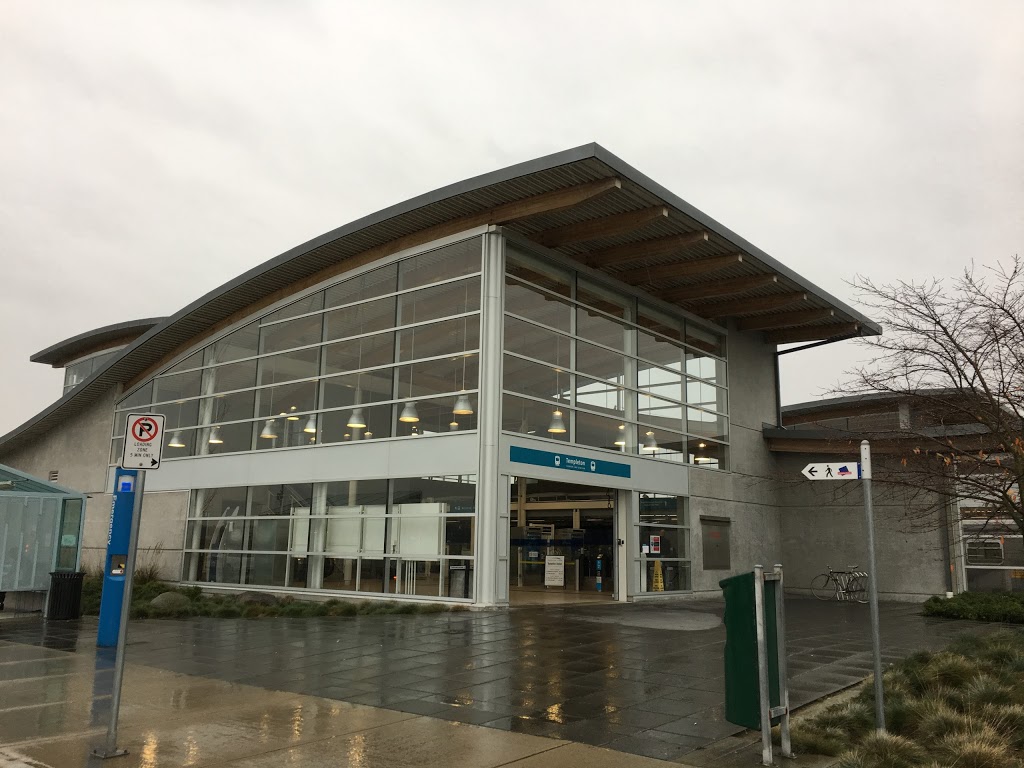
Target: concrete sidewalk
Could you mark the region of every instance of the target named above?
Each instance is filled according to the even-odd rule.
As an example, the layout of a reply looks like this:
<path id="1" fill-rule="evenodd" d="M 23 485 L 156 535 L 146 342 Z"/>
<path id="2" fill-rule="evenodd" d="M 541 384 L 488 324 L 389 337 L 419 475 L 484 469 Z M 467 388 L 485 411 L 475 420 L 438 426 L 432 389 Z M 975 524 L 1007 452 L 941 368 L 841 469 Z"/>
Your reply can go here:
<path id="1" fill-rule="evenodd" d="M 364 768 L 443 766 L 447 768 L 576 768 L 652 768 L 669 765 L 714 766 L 756 764 L 759 754 L 754 734 L 690 756 L 697 761 L 673 763 L 572 742 L 500 730 L 312 696 L 276 691 L 131 664 L 126 669 L 118 746 L 131 750 L 129 756 L 103 761 L 88 757 L 91 749 L 104 741 L 110 701 L 111 661 L 109 654 L 68 653 L 41 647 L 0 641 L 0 768 L 74 768 L 103 765 L 114 768 L 152 768 L 188 766 L 358 766 Z M 819 766 L 825 761 L 805 758 L 786 765 Z"/>

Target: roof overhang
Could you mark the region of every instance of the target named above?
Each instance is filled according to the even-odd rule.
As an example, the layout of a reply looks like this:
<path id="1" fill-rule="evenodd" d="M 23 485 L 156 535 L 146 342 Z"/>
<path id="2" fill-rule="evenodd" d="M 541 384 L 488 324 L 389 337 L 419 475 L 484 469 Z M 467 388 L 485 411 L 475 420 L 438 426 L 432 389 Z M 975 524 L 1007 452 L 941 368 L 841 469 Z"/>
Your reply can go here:
<path id="1" fill-rule="evenodd" d="M 762 332 L 765 343 L 774 344 L 882 333 L 879 326 L 599 146 L 588 144 L 449 185 L 357 220 L 307 242 L 253 268 L 208 293 L 156 325 L 67 395 L 0 439 L 0 451 L 44 432 L 82 409 L 113 386 L 135 380 L 201 338 L 263 306 L 343 272 L 408 248 L 483 225 L 509 226 L 527 238 L 702 317 L 720 322 L 732 318 L 740 330 Z"/>
<path id="2" fill-rule="evenodd" d="M 70 362 L 91 353 L 115 346 L 119 343 L 126 344 L 138 338 L 168 318 L 156 317 L 128 321 L 105 326 L 82 333 L 59 342 L 31 356 L 29 361 L 39 363 L 48 364 L 54 367 L 63 367 Z"/>

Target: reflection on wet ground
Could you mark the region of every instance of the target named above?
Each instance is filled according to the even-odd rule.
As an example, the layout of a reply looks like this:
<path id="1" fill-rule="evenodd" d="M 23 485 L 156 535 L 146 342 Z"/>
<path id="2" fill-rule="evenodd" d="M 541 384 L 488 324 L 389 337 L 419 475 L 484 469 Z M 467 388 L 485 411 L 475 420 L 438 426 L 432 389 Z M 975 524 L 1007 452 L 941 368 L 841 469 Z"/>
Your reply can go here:
<path id="1" fill-rule="evenodd" d="M 517 608 L 510 611 L 317 619 L 202 619 L 133 622 L 127 657 L 131 664 L 236 684 L 381 708 L 397 716 L 426 716 L 508 732 L 549 737 L 669 760 L 710 758 L 749 743 L 751 737 L 732 738 L 743 730 L 724 721 L 721 604 L 715 601 L 690 601 L 653 605 L 591 605 Z M 109 686 L 110 658 L 96 653 L 94 621 L 55 623 L 33 619 L 0 622 L 0 708 L 7 709 L 0 723 L 0 743 L 59 732 L 63 714 L 49 703 L 64 701 L 61 686 L 80 678 L 71 672 L 92 665 L 89 712 L 78 713 L 93 726 L 105 722 L 103 685 Z M 791 701 L 796 707 L 859 681 L 871 672 L 868 607 L 796 599 L 787 601 Z M 889 604 L 882 606 L 883 634 L 888 661 L 922 647 L 939 648 L 953 635 L 976 625 L 923 618 L 915 605 Z M 185 687 L 165 704 L 171 717 L 196 712 L 204 691 Z M 46 702 L 29 702 L 32 678 L 47 678 Z M 29 646 L 72 652 L 34 656 Z"/>

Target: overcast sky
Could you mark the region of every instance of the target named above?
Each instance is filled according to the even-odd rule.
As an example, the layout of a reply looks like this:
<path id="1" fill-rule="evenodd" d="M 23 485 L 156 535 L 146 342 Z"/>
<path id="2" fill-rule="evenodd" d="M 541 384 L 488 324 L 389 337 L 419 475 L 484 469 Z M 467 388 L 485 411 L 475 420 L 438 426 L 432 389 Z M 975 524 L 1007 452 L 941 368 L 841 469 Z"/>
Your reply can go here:
<path id="1" fill-rule="evenodd" d="M 882 281 L 956 274 L 971 258 L 988 263 L 1022 252 L 1024 224 L 1024 2 L 1006 2 L 629 2 L 256 2 L 59 2 L 7 0 L 0 7 L 0 259 L 3 270 L 0 434 L 20 424 L 61 395 L 62 373 L 27 361 L 32 353 L 82 331 L 127 319 L 170 314 L 221 283 L 303 241 L 379 209 L 445 184 L 594 140 L 823 288 L 855 303 L 847 281 L 860 272 Z M 789 356 L 784 369 L 783 402 L 810 400 L 833 387 L 859 351 L 850 342 Z"/>

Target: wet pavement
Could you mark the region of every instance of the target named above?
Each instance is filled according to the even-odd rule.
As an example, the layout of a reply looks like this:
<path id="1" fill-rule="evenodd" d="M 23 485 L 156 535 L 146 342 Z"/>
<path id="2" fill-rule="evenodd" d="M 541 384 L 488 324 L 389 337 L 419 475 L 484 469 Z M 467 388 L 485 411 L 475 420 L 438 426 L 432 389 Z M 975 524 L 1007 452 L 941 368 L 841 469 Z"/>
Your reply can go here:
<path id="1" fill-rule="evenodd" d="M 185 744 L 190 724 L 207 704 L 237 719 L 251 706 L 264 707 L 280 698 L 280 710 L 252 716 L 270 729 L 265 752 L 288 728 L 327 739 L 342 738 L 354 720 L 365 744 L 367 731 L 413 728 L 411 739 L 445 739 L 444 727 L 472 726 L 473 742 L 532 737 L 529 749 L 553 749 L 565 741 L 694 765 L 723 766 L 748 753 L 757 736 L 724 721 L 722 603 L 715 601 L 679 601 L 664 604 L 584 605 L 426 615 L 304 619 L 201 619 L 132 622 L 127 658 L 140 687 L 160 691 L 142 702 L 126 684 L 123 713 L 144 731 L 147 716 L 171 729 L 177 719 L 183 730 L 172 737 Z M 97 740 L 94 734 L 80 730 L 103 722 L 104 685 L 109 686 L 109 660 L 95 652 L 95 622 L 45 622 L 36 618 L 0 621 L 0 745 L 55 738 L 66 732 Z M 871 672 L 868 606 L 795 599 L 786 602 L 791 701 L 796 707 L 858 682 Z M 941 647 L 955 634 L 985 625 L 924 618 L 915 604 L 882 605 L 884 656 L 890 662 L 916 649 Z M 257 744 L 261 727 L 235 725 L 224 733 L 246 733 L 244 748 Z M 512 749 L 496 764 L 474 755 L 465 765 L 503 765 L 519 759 Z M 401 747 L 424 758 L 409 765 L 462 764 L 459 759 L 428 759 L 425 753 Z M 340 763 L 365 766 L 401 764 L 381 756 L 380 764 L 363 758 Z M 201 764 L 170 760 L 159 765 Z"/>

